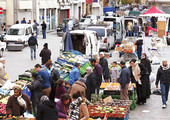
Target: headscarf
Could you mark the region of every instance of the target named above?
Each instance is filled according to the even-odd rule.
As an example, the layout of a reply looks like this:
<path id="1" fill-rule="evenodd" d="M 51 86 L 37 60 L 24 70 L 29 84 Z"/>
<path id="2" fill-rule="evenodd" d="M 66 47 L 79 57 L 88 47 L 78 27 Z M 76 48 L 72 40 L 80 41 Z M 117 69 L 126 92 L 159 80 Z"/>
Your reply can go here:
<path id="1" fill-rule="evenodd" d="M 89 73 L 85 75 L 84 77 L 85 81 L 87 78 L 93 71 L 91 67 L 87 67 L 86 69 L 88 72 Z"/>
<path id="2" fill-rule="evenodd" d="M 49 100 L 48 96 L 44 95 L 40 98 L 40 102 L 42 103 L 46 101 L 50 101 Z"/>
<path id="3" fill-rule="evenodd" d="M 1 62 L 6 59 L 4 58 L 0 58 L 0 62 Z"/>
<path id="4" fill-rule="evenodd" d="M 134 63 L 134 65 L 132 67 L 132 72 L 135 79 L 138 83 L 139 84 L 141 85 L 142 84 L 140 79 L 141 75 L 139 75 L 141 71 L 140 72 L 140 68 L 138 64 L 139 63 Z"/>
<path id="5" fill-rule="evenodd" d="M 22 95 L 22 90 L 19 86 L 15 86 L 14 85 L 13 90 L 18 90 L 19 94 L 19 96 Z"/>
<path id="6" fill-rule="evenodd" d="M 166 58 L 162 59 L 162 66 L 163 70 L 168 70 L 169 69 L 169 65 L 167 64 L 168 65 L 164 67 L 163 64 L 164 62 L 168 62 Z"/>

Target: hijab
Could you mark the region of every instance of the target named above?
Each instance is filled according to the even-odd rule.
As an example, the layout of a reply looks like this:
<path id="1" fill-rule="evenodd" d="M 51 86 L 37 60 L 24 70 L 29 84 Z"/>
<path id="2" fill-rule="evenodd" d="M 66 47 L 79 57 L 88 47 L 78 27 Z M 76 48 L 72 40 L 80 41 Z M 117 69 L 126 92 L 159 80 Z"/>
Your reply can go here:
<path id="1" fill-rule="evenodd" d="M 86 69 L 88 72 L 89 73 L 85 75 L 84 79 L 86 80 L 87 78 L 93 71 L 91 67 L 87 67 Z"/>

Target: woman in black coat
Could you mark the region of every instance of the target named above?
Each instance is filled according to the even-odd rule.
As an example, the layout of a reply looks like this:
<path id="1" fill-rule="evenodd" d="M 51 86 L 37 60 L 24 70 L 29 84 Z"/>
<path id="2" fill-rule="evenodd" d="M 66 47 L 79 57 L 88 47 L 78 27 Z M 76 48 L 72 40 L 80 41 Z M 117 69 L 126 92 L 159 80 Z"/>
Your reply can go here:
<path id="1" fill-rule="evenodd" d="M 91 94 L 95 93 L 96 83 L 96 77 L 94 73 L 92 72 L 92 68 L 91 67 L 87 67 L 86 70 L 86 74 L 84 78 L 86 79 L 86 88 L 87 86 L 86 93 L 86 97 L 90 102 L 91 100 Z"/>
<path id="2" fill-rule="evenodd" d="M 36 116 L 37 112 L 37 107 L 40 103 L 40 99 L 42 95 L 42 85 L 41 81 L 42 83 L 42 78 L 40 76 L 39 77 L 37 73 L 32 73 L 32 77 L 34 81 L 31 83 L 32 84 L 27 86 L 31 92 L 31 99 L 33 106 L 35 114 Z"/>
<path id="3" fill-rule="evenodd" d="M 148 83 L 146 87 L 147 87 L 146 97 L 149 98 L 150 98 L 151 90 L 151 85 L 149 79 L 149 77 L 152 71 L 151 67 L 151 63 L 150 62 L 148 58 L 147 60 L 147 56 L 145 52 L 144 54 L 143 52 L 141 62 L 145 67 L 147 71 L 146 77 L 147 75 L 147 82 L 148 80 L 147 84 Z"/>
<path id="4" fill-rule="evenodd" d="M 58 120 L 58 114 L 56 106 L 56 104 L 50 101 L 48 97 L 45 95 L 43 95 L 40 100 L 41 101 L 41 105 L 40 103 L 37 110 L 37 115 L 36 120 Z"/>

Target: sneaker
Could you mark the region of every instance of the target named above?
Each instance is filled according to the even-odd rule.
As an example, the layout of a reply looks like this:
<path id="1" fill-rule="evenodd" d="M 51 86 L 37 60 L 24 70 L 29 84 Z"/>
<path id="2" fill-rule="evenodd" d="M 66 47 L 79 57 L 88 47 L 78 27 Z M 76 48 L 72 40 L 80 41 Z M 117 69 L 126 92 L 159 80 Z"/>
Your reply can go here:
<path id="1" fill-rule="evenodd" d="M 166 106 L 164 103 L 162 106 L 163 109 L 167 107 Z"/>

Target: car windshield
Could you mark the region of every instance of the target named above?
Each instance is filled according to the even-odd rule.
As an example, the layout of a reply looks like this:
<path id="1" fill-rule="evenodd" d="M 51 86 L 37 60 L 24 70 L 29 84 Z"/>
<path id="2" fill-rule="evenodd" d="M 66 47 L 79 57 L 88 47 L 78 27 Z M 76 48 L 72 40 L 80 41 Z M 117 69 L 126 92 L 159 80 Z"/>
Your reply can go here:
<path id="1" fill-rule="evenodd" d="M 87 16 L 86 18 L 91 18 L 91 16 Z"/>
<path id="2" fill-rule="evenodd" d="M 80 22 L 84 22 L 85 20 L 86 19 L 81 19 Z"/>
<path id="3" fill-rule="evenodd" d="M 8 35 L 24 35 L 24 29 L 18 29 L 10 28 L 8 32 Z"/>
<path id="4" fill-rule="evenodd" d="M 99 37 L 104 37 L 105 35 L 105 29 L 93 28 L 87 28 L 87 30 L 97 31 L 96 32 Z"/>

